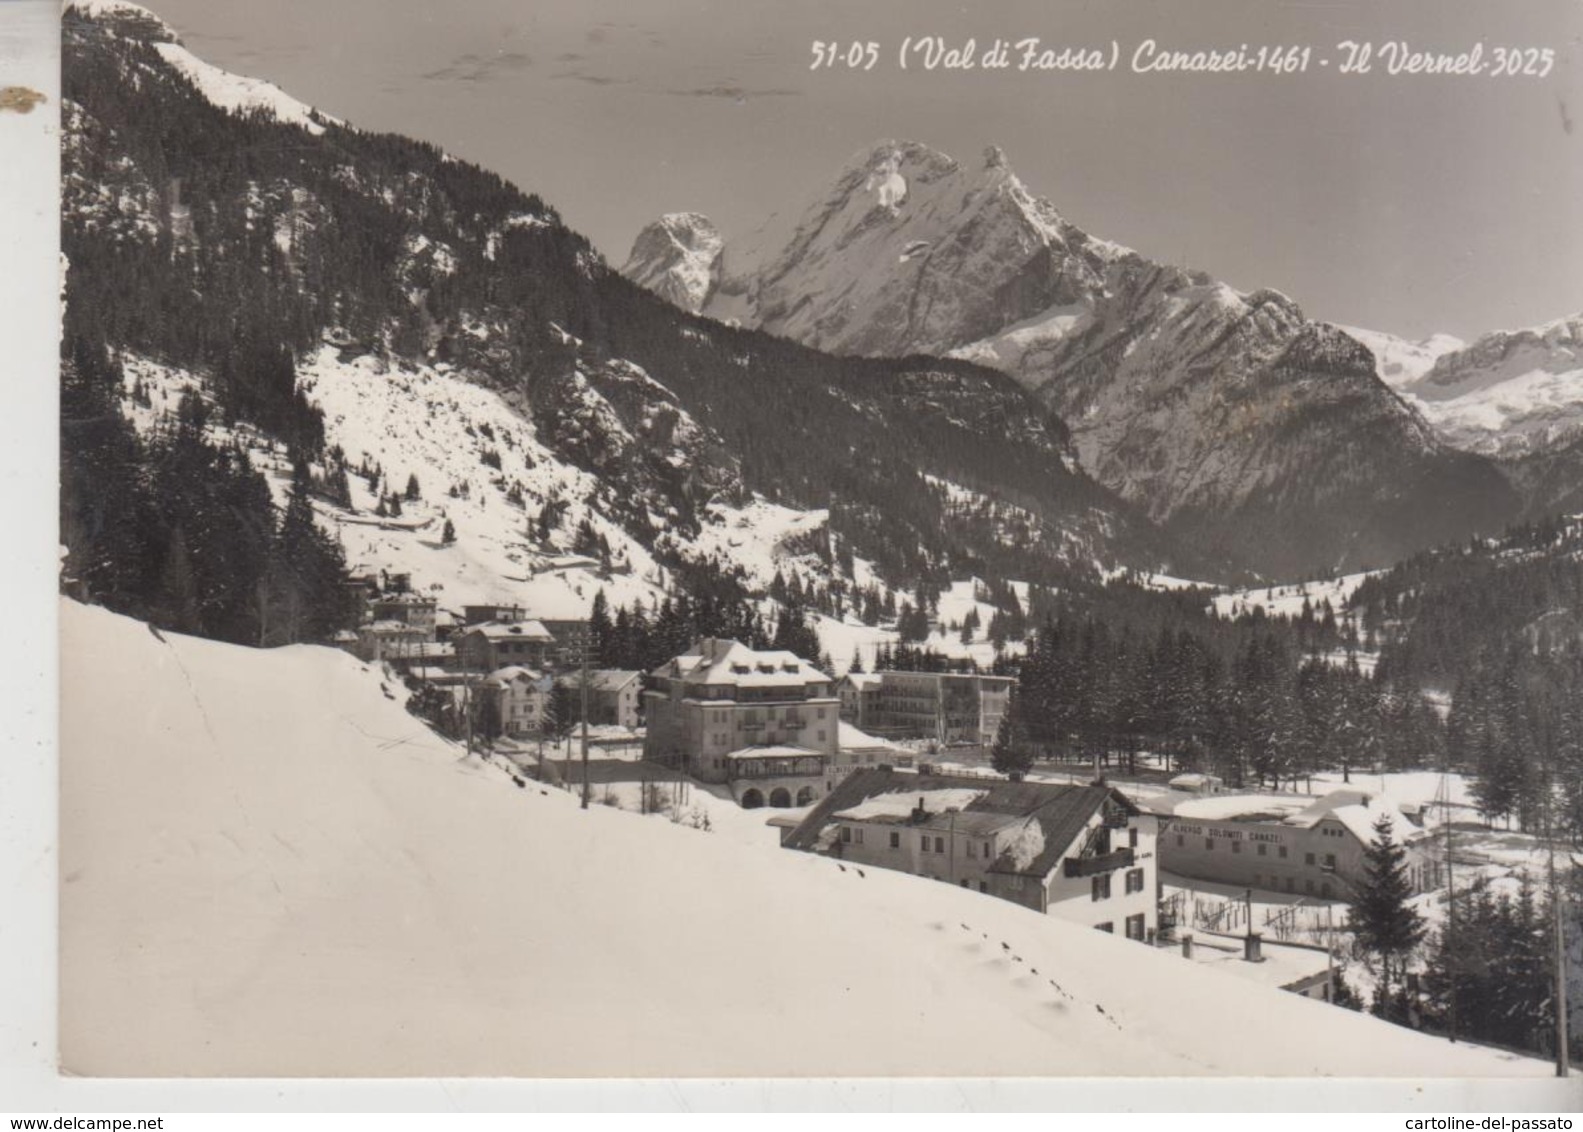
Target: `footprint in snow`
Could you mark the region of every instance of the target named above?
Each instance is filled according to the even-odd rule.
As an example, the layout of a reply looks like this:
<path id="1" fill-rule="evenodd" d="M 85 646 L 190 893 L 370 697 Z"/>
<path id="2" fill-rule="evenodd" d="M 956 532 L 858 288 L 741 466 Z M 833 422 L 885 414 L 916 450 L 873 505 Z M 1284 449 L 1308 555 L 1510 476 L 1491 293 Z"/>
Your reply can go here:
<path id="1" fill-rule="evenodd" d="M 844 866 L 838 863 L 838 868 L 842 873 L 847 872 Z"/>

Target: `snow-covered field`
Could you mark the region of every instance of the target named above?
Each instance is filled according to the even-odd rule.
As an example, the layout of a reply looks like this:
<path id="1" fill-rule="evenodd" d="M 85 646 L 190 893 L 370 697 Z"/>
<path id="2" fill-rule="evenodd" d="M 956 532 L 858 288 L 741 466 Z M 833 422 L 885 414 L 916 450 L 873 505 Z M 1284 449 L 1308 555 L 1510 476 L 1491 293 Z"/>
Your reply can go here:
<path id="1" fill-rule="evenodd" d="M 505 769 L 468 758 L 404 712 L 400 691 L 345 653 L 305 645 L 265 652 L 168 635 L 100 610 L 62 602 L 61 1009 L 64 1066 L 73 1073 L 151 1075 L 782 1075 L 1538 1075 L 1544 1062 L 1450 1044 L 1184 964 L 1176 955 L 1037 915 L 1010 904 L 898 873 L 839 871 L 835 862 L 595 806 L 582 812 L 571 794 L 513 785 Z"/>
<path id="2" fill-rule="evenodd" d="M 1306 600 L 1319 616 L 1325 603 L 1329 602 L 1339 618 L 1346 603 L 1358 587 L 1376 571 L 1356 573 L 1329 580 L 1317 580 L 1266 587 L 1231 591 L 1214 595 L 1211 599 L 1213 610 L 1221 616 L 1232 617 L 1261 608 L 1270 616 L 1298 617 Z"/>

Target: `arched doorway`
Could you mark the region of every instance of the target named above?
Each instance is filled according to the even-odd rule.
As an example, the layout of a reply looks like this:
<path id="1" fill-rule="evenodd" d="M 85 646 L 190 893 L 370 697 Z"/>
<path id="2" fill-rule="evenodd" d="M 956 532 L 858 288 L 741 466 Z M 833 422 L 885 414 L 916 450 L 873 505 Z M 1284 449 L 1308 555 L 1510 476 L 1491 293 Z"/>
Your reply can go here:
<path id="1" fill-rule="evenodd" d="M 803 786 L 799 791 L 797 795 L 796 802 L 797 806 L 805 806 L 812 803 L 815 799 L 815 792 L 812 786 Z"/>
<path id="2" fill-rule="evenodd" d="M 755 788 L 750 788 L 743 793 L 739 804 L 746 809 L 761 808 L 764 804 L 764 798 L 761 792 Z"/>
<path id="3" fill-rule="evenodd" d="M 772 790 L 769 799 L 769 805 L 773 808 L 789 808 L 792 804 L 790 791 L 783 787 L 777 787 Z"/>

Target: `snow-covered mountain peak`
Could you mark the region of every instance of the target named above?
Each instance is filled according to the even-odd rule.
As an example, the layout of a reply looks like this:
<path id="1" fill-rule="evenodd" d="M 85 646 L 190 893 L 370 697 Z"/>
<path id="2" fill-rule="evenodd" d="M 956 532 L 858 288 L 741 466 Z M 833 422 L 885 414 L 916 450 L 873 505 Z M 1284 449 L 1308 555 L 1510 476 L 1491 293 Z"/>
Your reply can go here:
<path id="1" fill-rule="evenodd" d="M 1529 328 L 1491 332 L 1466 345 L 1446 338 L 1453 347 L 1441 351 L 1411 378 L 1396 383 L 1399 391 L 1416 405 L 1446 441 L 1456 447 L 1491 455 L 1522 456 L 1574 441 L 1583 429 L 1583 317 L 1581 313 Z"/>
<path id="2" fill-rule="evenodd" d="M 723 241 L 721 235 L 709 218 L 697 212 L 667 213 L 643 229 L 636 239 L 621 273 L 686 310 L 696 313 L 705 304 L 714 288 Z"/>

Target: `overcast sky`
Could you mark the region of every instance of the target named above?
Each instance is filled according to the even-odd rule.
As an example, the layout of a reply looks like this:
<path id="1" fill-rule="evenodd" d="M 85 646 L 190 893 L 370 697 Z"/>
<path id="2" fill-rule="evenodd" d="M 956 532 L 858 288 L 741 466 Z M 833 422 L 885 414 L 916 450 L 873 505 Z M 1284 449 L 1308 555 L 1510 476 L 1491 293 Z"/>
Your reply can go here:
<path id="1" fill-rule="evenodd" d="M 997 143 L 1026 183 L 1081 227 L 1156 258 L 1204 269 L 1245 291 L 1268 285 L 1292 295 L 1312 316 L 1418 337 L 1442 330 L 1465 337 L 1583 311 L 1583 5 L 1574 0 L 1085 0 L 1007 0 L 967 4 L 940 0 L 470 0 L 462 5 L 399 0 L 148 0 L 198 54 L 232 70 L 264 77 L 353 124 L 423 137 L 541 194 L 619 266 L 640 226 L 667 210 L 705 212 L 729 235 L 753 229 L 771 211 L 802 207 L 855 152 L 886 136 L 920 140 L 967 162 Z M 901 72 L 894 59 L 903 38 L 934 34 L 953 40 L 1038 37 L 1052 46 L 1121 43 L 1124 67 L 1115 73 Z M 1549 78 L 1341 76 L 1336 43 L 1348 39 L 1462 51 L 1478 43 L 1553 48 L 1557 59 Z M 1124 65 L 1133 47 L 1148 37 L 1173 48 L 1311 44 L 1314 60 L 1307 75 L 1139 76 Z M 884 52 L 873 72 L 809 71 L 812 40 L 879 41 Z"/>

